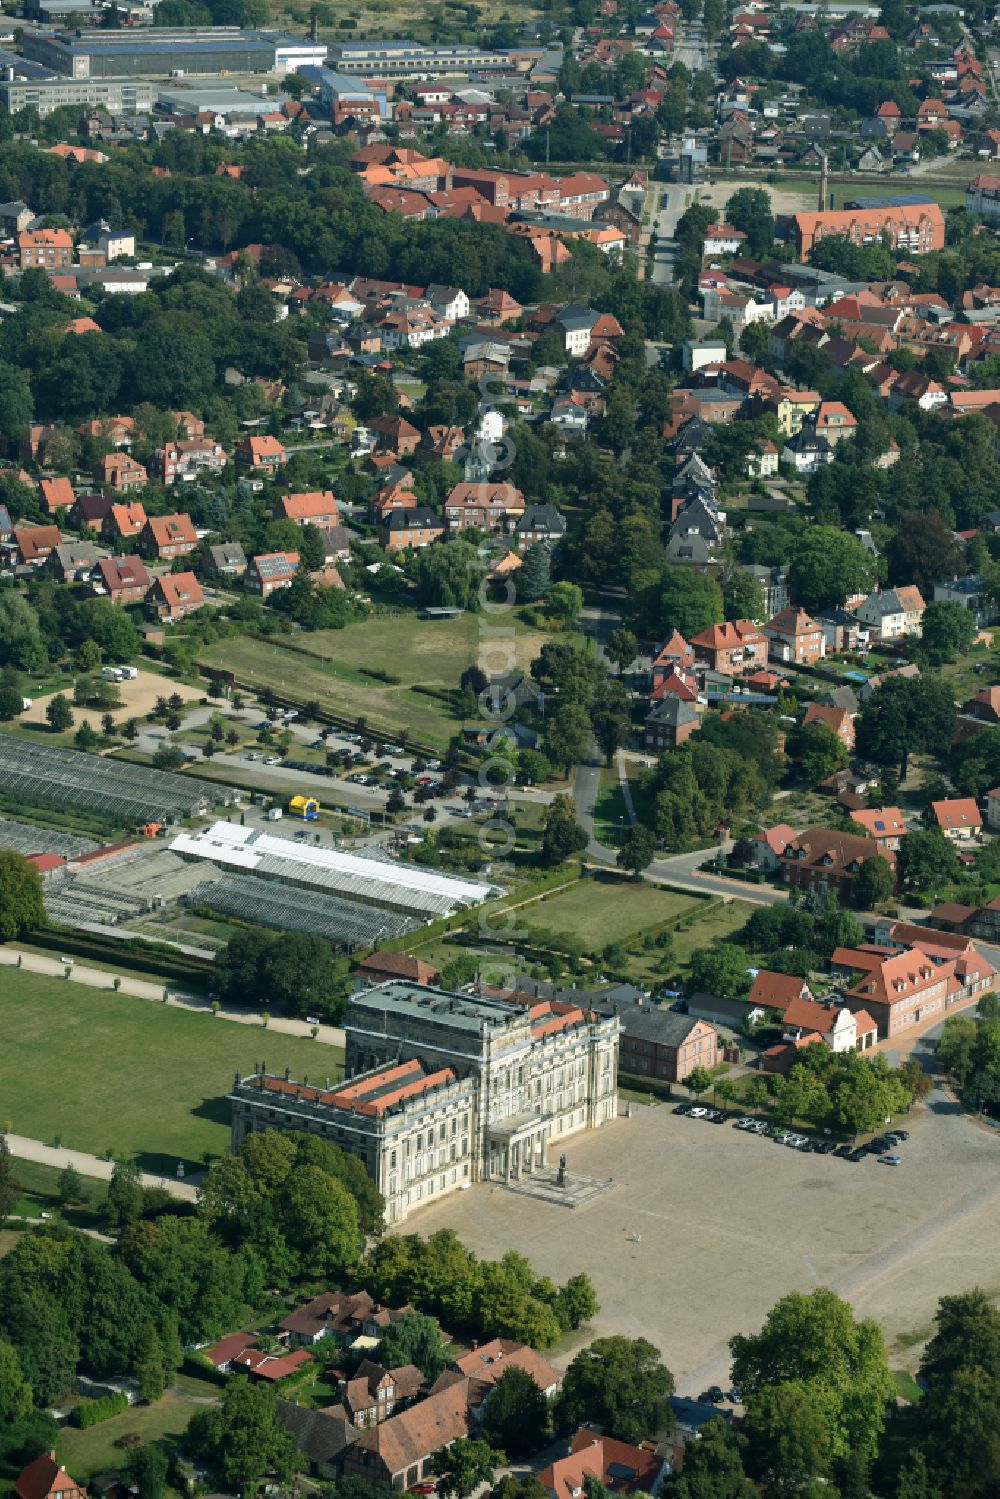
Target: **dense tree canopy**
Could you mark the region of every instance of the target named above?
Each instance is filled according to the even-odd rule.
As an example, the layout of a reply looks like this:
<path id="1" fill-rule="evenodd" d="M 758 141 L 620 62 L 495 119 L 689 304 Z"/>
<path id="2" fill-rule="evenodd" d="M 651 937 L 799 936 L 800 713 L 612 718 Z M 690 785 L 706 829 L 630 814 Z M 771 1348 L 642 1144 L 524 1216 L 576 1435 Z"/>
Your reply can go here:
<path id="1" fill-rule="evenodd" d="M 673 1377 L 662 1363 L 657 1349 L 645 1339 L 611 1336 L 598 1339 L 574 1358 L 566 1372 L 554 1409 L 556 1428 L 562 1432 L 572 1432 L 586 1422 L 597 1422 L 612 1435 L 627 1441 L 637 1442 L 660 1429 L 666 1419 L 674 1386 Z"/>

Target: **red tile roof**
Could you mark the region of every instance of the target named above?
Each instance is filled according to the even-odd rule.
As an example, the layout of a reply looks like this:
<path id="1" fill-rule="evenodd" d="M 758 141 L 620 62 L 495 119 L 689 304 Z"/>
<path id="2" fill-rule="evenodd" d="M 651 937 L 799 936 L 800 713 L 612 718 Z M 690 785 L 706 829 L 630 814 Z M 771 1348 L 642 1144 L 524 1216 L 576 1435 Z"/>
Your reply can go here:
<path id="1" fill-rule="evenodd" d="M 974 798 L 959 798 L 931 802 L 931 811 L 940 829 L 944 831 L 981 828 L 983 820 Z"/>
<path id="2" fill-rule="evenodd" d="M 53 1452 L 47 1452 L 40 1455 L 24 1469 L 14 1481 L 14 1493 L 21 1499 L 46 1499 L 55 1495 L 85 1495 L 86 1491 L 66 1471 L 56 1460 Z"/>
<path id="3" fill-rule="evenodd" d="M 802 978 L 761 968 L 758 972 L 748 997 L 751 1006 L 755 1005 L 784 1012 L 793 999 L 810 994 L 808 986 Z"/>

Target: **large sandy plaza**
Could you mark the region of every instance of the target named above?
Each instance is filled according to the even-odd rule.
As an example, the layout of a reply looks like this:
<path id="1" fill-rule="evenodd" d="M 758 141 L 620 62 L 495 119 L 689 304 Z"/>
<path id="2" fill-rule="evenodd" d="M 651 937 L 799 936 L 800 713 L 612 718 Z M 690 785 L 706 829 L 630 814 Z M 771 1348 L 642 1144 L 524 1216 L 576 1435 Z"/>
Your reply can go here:
<path id="1" fill-rule="evenodd" d="M 584 1206 L 572 1210 L 485 1184 L 453 1195 L 407 1219 L 404 1230 L 425 1234 L 450 1226 L 475 1253 L 494 1258 L 511 1248 L 527 1255 L 537 1270 L 559 1280 L 585 1269 L 593 1279 L 602 1309 L 592 1328 L 558 1355 L 561 1363 L 594 1335 L 616 1333 L 648 1337 L 658 1345 L 681 1393 L 697 1393 L 708 1384 L 728 1382 L 728 1339 L 734 1332 L 753 1331 L 779 1296 L 827 1284 L 884 1325 L 892 1366 L 904 1368 L 929 1330 L 938 1297 L 977 1285 L 1000 1294 L 1000 1137 L 964 1116 L 940 1090 L 904 1121 L 910 1132 L 898 1167 L 795 1152 L 770 1140 L 673 1114 L 671 1105 L 639 1109 L 598 1131 L 573 1137 L 565 1143 L 568 1172 L 613 1179 L 611 1190 Z"/>

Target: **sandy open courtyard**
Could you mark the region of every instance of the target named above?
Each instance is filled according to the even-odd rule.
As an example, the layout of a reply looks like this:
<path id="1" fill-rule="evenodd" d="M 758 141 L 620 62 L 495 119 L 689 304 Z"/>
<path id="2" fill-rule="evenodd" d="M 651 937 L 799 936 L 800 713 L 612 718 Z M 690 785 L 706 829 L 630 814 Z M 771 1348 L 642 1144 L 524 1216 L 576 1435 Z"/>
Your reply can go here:
<path id="1" fill-rule="evenodd" d="M 711 207 L 722 209 L 731 197 L 742 187 L 761 187 L 767 192 L 771 200 L 771 210 L 774 215 L 792 214 L 818 206 L 819 179 L 817 175 L 815 188 L 810 184 L 807 191 L 804 178 L 795 178 L 794 185 L 782 186 L 751 179 L 744 182 L 728 179 L 700 185 L 698 191 L 700 201 Z"/>
<path id="2" fill-rule="evenodd" d="M 996 1232 L 1000 1179 L 1000 1139 L 964 1117 L 942 1092 L 905 1120 L 912 1137 L 899 1149 L 904 1163 L 897 1168 L 795 1152 L 766 1139 L 673 1114 L 669 1105 L 638 1111 L 598 1131 L 566 1141 L 569 1172 L 614 1179 L 613 1189 L 587 1206 L 572 1210 L 481 1185 L 412 1215 L 403 1228 L 425 1234 L 447 1225 L 476 1252 L 493 1258 L 512 1248 L 528 1256 L 537 1270 L 558 1280 L 584 1269 L 594 1281 L 602 1310 L 587 1337 L 614 1332 L 651 1338 L 661 1349 L 681 1393 L 697 1393 L 710 1383 L 727 1384 L 729 1336 L 754 1330 L 777 1299 L 794 1289 L 829 1286 L 883 1324 L 893 1366 L 906 1367 L 913 1338 L 927 1334 L 938 1297 L 977 1285 L 1000 1294 L 1000 1237 Z M 559 1352 L 558 1363 L 572 1356 L 573 1347 Z"/>
<path id="3" fill-rule="evenodd" d="M 200 700 L 205 695 L 205 691 L 139 668 L 138 678 L 111 685 L 117 686 L 123 706 L 110 712 L 116 723 L 132 718 L 142 718 L 153 710 L 157 697 L 170 697 L 176 692 L 187 702 Z M 32 706 L 18 719 L 22 723 L 46 723 L 46 708 L 56 693 L 33 698 Z M 102 710 L 72 705 L 73 690 L 70 682 L 62 691 L 72 707 L 76 727 L 86 718 L 94 724 L 102 715 Z"/>

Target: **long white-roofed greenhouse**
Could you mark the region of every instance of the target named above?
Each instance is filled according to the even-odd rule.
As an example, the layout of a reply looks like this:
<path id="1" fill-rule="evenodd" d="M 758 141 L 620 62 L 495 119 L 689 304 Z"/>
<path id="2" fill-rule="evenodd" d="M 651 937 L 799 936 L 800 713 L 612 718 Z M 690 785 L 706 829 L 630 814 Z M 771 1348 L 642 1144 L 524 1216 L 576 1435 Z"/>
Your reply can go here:
<path id="1" fill-rule="evenodd" d="M 253 875 L 309 890 L 315 890 L 405 915 L 416 921 L 431 921 L 477 905 L 504 893 L 502 886 L 425 868 L 415 864 L 312 845 L 297 844 L 288 839 L 260 830 L 218 821 L 196 833 L 183 832 L 170 843 L 172 851 L 186 858 L 207 860 L 223 871 Z"/>

